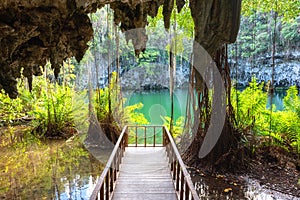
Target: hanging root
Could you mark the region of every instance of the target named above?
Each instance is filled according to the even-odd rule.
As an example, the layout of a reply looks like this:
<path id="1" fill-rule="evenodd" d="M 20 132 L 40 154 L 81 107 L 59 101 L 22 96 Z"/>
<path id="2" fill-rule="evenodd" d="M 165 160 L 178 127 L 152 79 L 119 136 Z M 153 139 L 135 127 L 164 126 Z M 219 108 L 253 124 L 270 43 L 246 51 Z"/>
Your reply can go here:
<path id="1" fill-rule="evenodd" d="M 121 130 L 119 126 L 118 127 L 116 123 L 113 123 L 113 121 L 112 116 L 108 114 L 104 119 L 100 121 L 101 128 L 102 128 L 104 132 L 107 137 L 112 143 L 116 144 L 116 143 L 121 132 Z"/>
<path id="2" fill-rule="evenodd" d="M 188 165 L 208 171 L 214 172 L 215 171 L 219 171 L 234 172 L 240 169 L 247 168 L 246 164 L 251 155 L 251 151 L 242 143 L 241 138 L 241 134 L 233 125 L 230 121 L 227 114 L 226 119 L 221 135 L 216 144 L 209 154 L 203 158 L 200 159 L 198 155 L 201 146 L 203 142 L 204 129 L 199 128 L 197 135 L 187 150 L 183 155 L 183 158 Z"/>

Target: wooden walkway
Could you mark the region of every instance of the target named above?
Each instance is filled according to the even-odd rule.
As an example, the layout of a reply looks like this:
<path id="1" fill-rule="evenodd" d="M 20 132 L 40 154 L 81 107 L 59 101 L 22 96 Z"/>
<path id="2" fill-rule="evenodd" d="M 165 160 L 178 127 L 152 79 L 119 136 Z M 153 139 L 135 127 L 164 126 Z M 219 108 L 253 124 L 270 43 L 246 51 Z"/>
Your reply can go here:
<path id="1" fill-rule="evenodd" d="M 114 200 L 144 200 L 149 199 L 154 200 L 176 200 L 177 198 L 173 182 L 168 164 L 165 147 L 126 147 L 126 148 L 122 163 L 120 167 L 119 178 L 118 176 L 112 198 Z"/>
<path id="2" fill-rule="evenodd" d="M 165 126 L 125 126 L 121 134 L 101 175 L 98 180 L 89 200 L 199 200 L 199 198 L 186 168 L 177 149 L 176 145 L 171 135 Z"/>

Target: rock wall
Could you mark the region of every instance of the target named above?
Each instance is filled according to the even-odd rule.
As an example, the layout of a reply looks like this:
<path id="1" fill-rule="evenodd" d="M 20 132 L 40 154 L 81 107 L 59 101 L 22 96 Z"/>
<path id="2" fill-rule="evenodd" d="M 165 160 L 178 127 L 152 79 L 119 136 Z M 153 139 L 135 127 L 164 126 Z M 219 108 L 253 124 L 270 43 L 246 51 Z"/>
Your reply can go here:
<path id="1" fill-rule="evenodd" d="M 164 65 L 157 63 L 152 63 L 151 69 L 146 70 L 148 69 L 142 66 L 134 68 L 124 73 L 121 77 L 121 86 L 123 90 L 146 90 L 165 89 L 170 88 L 170 74 L 168 65 Z M 185 66 L 177 66 L 174 84 L 175 88 L 187 87 L 189 82 L 189 65 Z"/>
<path id="2" fill-rule="evenodd" d="M 247 86 L 250 81 L 252 76 L 256 77 L 258 82 L 266 82 L 271 81 L 272 69 L 272 59 L 271 55 L 265 55 L 256 59 L 255 63 L 251 63 L 247 60 L 240 59 L 236 68 L 235 66 L 236 62 L 234 59 L 230 60 L 232 68 L 231 69 L 231 75 L 232 79 L 236 79 L 239 86 L 243 87 Z M 288 87 L 294 85 L 300 86 L 300 53 L 298 50 L 287 55 L 281 54 L 276 54 L 275 59 L 275 66 L 274 70 L 275 72 L 275 76 L 274 85 L 277 87 Z"/>

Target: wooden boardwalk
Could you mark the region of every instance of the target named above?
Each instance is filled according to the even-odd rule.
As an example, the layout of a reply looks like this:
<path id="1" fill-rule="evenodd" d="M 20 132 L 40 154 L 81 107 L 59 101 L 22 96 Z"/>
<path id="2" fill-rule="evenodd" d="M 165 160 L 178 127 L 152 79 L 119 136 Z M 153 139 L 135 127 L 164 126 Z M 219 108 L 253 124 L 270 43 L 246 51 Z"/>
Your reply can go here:
<path id="1" fill-rule="evenodd" d="M 165 126 L 145 125 L 143 126 L 125 126 L 122 131 L 106 165 L 101 174 L 90 197 L 90 200 L 178 200 L 200 200 L 198 196 L 191 179 L 178 151 L 175 143 L 171 135 Z"/>
<path id="2" fill-rule="evenodd" d="M 165 147 L 126 147 L 126 148 L 122 163 L 120 167 L 119 178 L 118 176 L 112 198 L 114 200 L 144 200 L 148 199 L 163 200 L 176 200 L 177 198 L 173 181 L 171 175 L 166 153 Z"/>

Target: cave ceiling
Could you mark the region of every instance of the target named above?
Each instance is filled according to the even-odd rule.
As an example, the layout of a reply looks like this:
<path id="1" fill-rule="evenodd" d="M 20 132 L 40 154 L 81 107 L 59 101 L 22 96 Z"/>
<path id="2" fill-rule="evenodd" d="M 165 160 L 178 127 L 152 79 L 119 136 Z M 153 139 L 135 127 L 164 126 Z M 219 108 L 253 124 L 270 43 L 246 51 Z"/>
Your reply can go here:
<path id="1" fill-rule="evenodd" d="M 63 61 L 71 57 L 75 57 L 77 61 L 80 61 L 88 48 L 88 42 L 93 38 L 93 30 L 88 14 L 93 12 L 109 3 L 114 12 L 114 22 L 121 27 L 119 28 L 124 32 L 128 30 L 139 28 L 138 31 L 130 32 L 126 32 L 125 38 L 132 41 L 137 55 L 146 48 L 147 38 L 146 32 L 144 28 L 147 24 L 147 16 L 156 17 L 159 6 L 163 6 L 163 11 L 165 27 L 167 30 L 170 25 L 170 18 L 173 9 L 181 10 L 185 3 L 189 3 L 195 26 L 195 40 L 199 43 L 211 54 L 224 43 L 231 43 L 235 41 L 239 28 L 240 18 L 241 0 L 190 0 L 186 2 L 188 0 L 26 0 L 0 0 L 0 89 L 4 89 L 8 93 L 11 98 L 16 98 L 18 94 L 17 87 L 17 78 L 20 78 L 22 73 L 28 80 L 30 88 L 33 75 L 41 75 L 41 71 L 39 66 L 44 66 L 49 60 L 57 78 Z M 174 1 L 176 1 L 176 8 L 174 8 Z"/>

